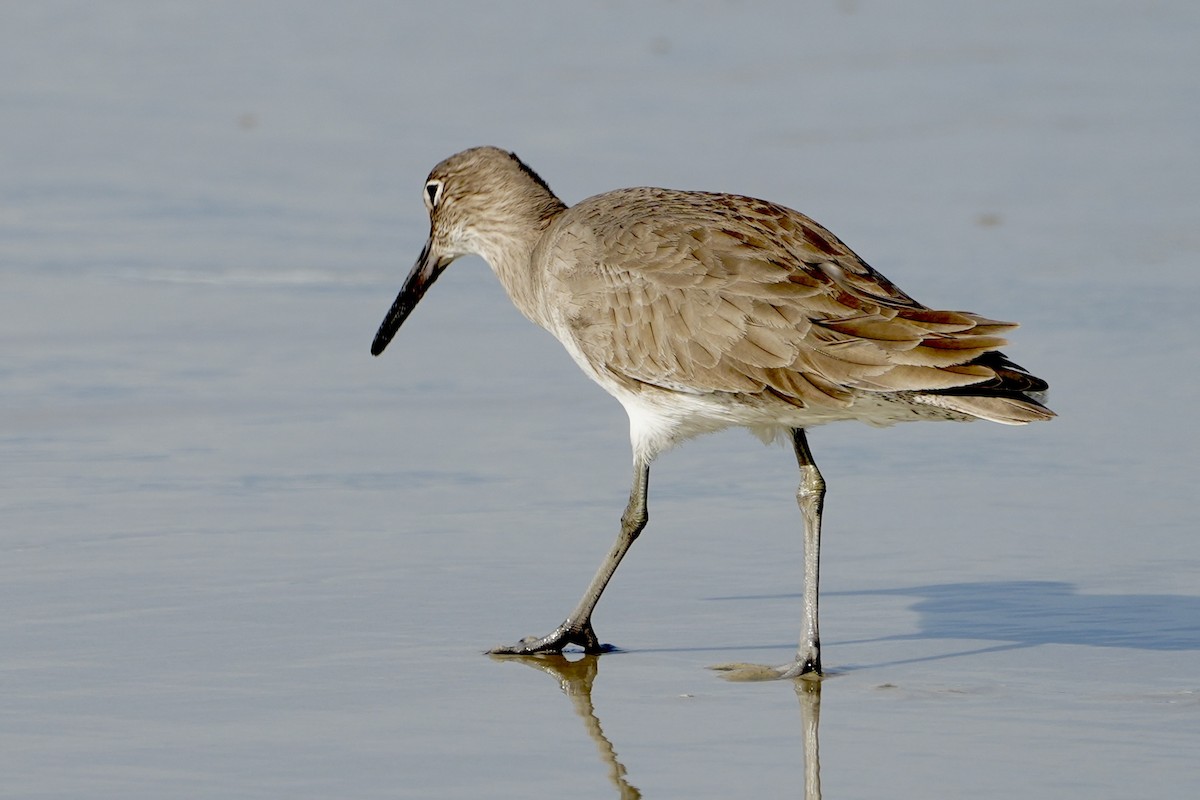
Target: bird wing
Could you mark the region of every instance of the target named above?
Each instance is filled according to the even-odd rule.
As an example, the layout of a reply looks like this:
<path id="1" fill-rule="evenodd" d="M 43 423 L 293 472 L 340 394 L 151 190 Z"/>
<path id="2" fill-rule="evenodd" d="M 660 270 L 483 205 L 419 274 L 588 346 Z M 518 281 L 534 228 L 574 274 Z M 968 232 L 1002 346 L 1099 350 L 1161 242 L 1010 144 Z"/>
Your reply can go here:
<path id="1" fill-rule="evenodd" d="M 569 301 L 558 306 L 559 321 L 588 360 L 627 384 L 646 384 L 684 392 L 770 393 L 798 406 L 848 404 L 856 391 L 937 391 L 995 380 L 996 370 L 972 361 L 1006 343 L 997 334 L 1016 326 L 963 312 L 932 310 L 918 303 L 859 258 L 834 235 L 808 217 L 781 206 L 745 197 L 637 188 L 598 196 L 571 208 L 550 235 L 545 259 L 548 291 Z"/>

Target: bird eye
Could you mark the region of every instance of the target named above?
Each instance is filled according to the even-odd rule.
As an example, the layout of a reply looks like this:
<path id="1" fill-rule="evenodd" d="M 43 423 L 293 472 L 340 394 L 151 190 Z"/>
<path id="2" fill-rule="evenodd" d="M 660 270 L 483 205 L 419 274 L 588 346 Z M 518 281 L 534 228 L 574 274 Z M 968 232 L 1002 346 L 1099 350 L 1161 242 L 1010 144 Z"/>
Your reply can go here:
<path id="1" fill-rule="evenodd" d="M 443 182 L 439 180 L 429 180 L 425 186 L 425 203 L 429 212 L 435 209 L 441 197 L 443 188 Z"/>

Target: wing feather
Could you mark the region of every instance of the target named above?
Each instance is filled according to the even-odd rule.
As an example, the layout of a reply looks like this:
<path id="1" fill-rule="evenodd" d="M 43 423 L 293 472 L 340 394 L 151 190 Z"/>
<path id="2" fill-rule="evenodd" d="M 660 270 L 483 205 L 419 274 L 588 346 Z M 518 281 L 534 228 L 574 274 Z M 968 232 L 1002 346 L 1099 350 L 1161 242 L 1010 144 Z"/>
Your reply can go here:
<path id="1" fill-rule="evenodd" d="M 998 380 L 996 365 L 985 358 L 1006 343 L 1000 335 L 1016 326 L 965 312 L 930 309 L 918 303 L 859 258 L 830 232 L 799 212 L 749 198 L 635 188 L 605 195 L 603 202 L 585 201 L 571 210 L 546 256 L 549 294 L 571 297 L 562 322 L 586 358 L 632 386 L 648 384 L 679 390 L 768 394 L 796 406 L 846 406 L 861 392 L 946 392 Z M 614 201 L 628 213 L 610 214 Z M 632 227 L 613 220 L 639 218 Z M 952 403 L 969 404 L 960 395 Z"/>

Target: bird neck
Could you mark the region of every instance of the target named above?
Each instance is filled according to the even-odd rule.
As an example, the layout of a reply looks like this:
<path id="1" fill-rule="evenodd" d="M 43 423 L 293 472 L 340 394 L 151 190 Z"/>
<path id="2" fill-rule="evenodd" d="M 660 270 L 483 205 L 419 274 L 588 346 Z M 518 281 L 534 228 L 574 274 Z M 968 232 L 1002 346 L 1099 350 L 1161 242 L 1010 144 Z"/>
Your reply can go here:
<path id="1" fill-rule="evenodd" d="M 480 253 L 496 275 L 514 304 L 528 319 L 543 327 L 548 326 L 541 312 L 542 280 L 533 263 L 533 253 L 548 227 L 566 208 L 553 194 L 547 193 L 547 202 L 526 206 L 528 212 L 523 219 L 508 218 L 510 223 L 502 229 L 494 229 L 481 239 Z"/>

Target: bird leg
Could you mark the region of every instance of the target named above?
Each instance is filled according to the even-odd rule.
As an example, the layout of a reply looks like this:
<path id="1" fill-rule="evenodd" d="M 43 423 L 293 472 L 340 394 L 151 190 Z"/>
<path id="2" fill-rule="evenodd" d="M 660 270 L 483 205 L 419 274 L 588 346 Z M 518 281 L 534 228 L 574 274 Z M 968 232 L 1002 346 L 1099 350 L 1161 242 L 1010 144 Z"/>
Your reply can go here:
<path id="1" fill-rule="evenodd" d="M 793 663 L 779 668 L 781 677 L 795 677 L 810 673 L 821 674 L 820 647 L 818 628 L 818 596 L 820 529 L 825 491 L 825 482 L 816 465 L 809 448 L 804 430 L 797 428 L 792 431 L 794 447 L 801 475 L 797 498 L 804 522 L 804 576 L 802 629 L 796 658 Z"/>
<path id="2" fill-rule="evenodd" d="M 495 654 L 526 655 L 549 652 L 561 652 L 565 646 L 572 644 L 579 645 L 588 653 L 598 653 L 613 648 L 601 644 L 595 634 L 591 622 L 591 615 L 603 592 L 624 556 L 645 526 L 648 520 L 647 499 L 649 464 L 639 459 L 635 463 L 632 487 L 628 504 L 622 516 L 620 534 L 575 609 L 557 629 L 543 637 L 527 637 L 510 646 L 498 647 L 488 652 Z"/>

